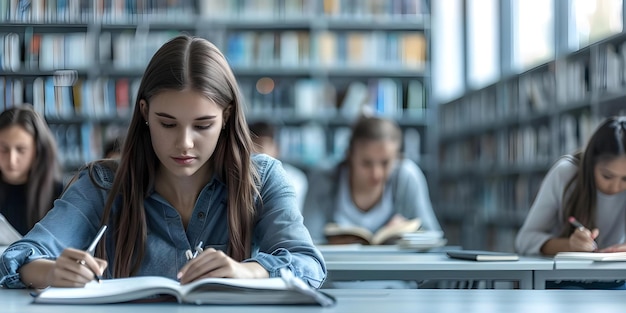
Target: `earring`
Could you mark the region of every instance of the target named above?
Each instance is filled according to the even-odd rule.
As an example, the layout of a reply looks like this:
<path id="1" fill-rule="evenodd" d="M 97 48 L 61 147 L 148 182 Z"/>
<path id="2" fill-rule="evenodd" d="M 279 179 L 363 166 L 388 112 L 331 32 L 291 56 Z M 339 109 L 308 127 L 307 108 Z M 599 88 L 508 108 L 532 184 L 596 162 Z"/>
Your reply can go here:
<path id="1" fill-rule="evenodd" d="M 148 121 L 145 121 L 145 125 L 148 126 L 149 126 L 149 125 Z"/>

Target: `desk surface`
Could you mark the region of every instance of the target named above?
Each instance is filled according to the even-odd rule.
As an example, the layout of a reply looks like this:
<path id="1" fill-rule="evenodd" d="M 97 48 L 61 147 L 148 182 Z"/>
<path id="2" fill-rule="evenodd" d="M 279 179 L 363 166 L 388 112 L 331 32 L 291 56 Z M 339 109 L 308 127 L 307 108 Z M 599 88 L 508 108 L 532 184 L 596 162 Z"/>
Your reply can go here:
<path id="1" fill-rule="evenodd" d="M 4 313 L 84 313 L 135 312 L 139 313 L 146 312 L 154 313 L 167 312 L 209 312 L 213 313 L 232 312 L 253 312 L 257 313 L 272 312 L 397 312 L 462 312 L 466 313 L 511 312 L 586 312 L 622 312 L 626 304 L 626 292 L 621 291 L 593 290 L 493 290 L 486 289 L 462 290 L 455 289 L 441 290 L 434 289 L 390 290 L 353 290 L 345 289 L 325 290 L 337 297 L 337 305 L 329 308 L 314 306 L 209 306 L 211 307 L 170 303 L 116 304 L 108 305 L 51 305 L 33 304 L 27 290 L 14 290 L 0 289 L 0 302 Z"/>
<path id="2" fill-rule="evenodd" d="M 552 258 L 530 257 L 520 257 L 520 261 L 494 261 L 484 262 L 454 259 L 449 258 L 443 253 L 428 253 L 394 254 L 364 253 L 356 255 L 352 253 L 333 253 L 324 255 L 325 260 L 328 270 L 333 271 L 339 270 L 346 271 L 364 271 L 369 270 L 378 271 L 382 270 L 389 271 L 445 271 L 457 271 L 488 270 L 492 271 L 505 270 L 551 270 L 554 266 L 554 262 Z"/>

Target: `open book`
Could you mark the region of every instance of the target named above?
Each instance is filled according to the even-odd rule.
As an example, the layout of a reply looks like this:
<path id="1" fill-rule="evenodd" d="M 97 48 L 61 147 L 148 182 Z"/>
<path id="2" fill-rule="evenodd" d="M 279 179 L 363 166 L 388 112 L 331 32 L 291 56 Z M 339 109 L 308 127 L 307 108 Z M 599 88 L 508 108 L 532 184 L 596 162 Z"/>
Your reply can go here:
<path id="1" fill-rule="evenodd" d="M 579 260 L 602 261 L 626 261 L 626 252 L 609 252 L 605 253 L 595 252 L 560 252 L 555 255 L 555 260 Z"/>
<path id="2" fill-rule="evenodd" d="M 281 271 L 281 277 L 258 279 L 206 278 L 185 285 L 181 285 L 176 281 L 169 278 L 157 276 L 139 276 L 135 277 L 103 280 L 99 283 L 95 281 L 86 284 L 84 288 L 62 288 L 48 287 L 34 297 L 34 303 L 65 304 L 94 304 L 117 303 L 137 301 L 148 301 L 156 299 L 160 296 L 174 296 L 179 303 L 204 304 L 314 304 L 328 306 L 335 304 L 335 298 L 311 287 L 288 271 Z"/>
<path id="3" fill-rule="evenodd" d="M 9 245 L 18 240 L 22 238 L 22 236 L 6 219 L 1 213 L 0 216 L 0 246 L 5 246 Z"/>
<path id="4" fill-rule="evenodd" d="M 342 244 L 357 243 L 373 245 L 388 244 L 393 244 L 406 233 L 417 231 L 421 225 L 421 220 L 416 218 L 393 224 L 393 225 L 383 227 L 374 233 L 362 227 L 356 226 L 341 226 L 334 223 L 330 223 L 325 226 L 324 233 L 329 243 L 334 244 Z"/>

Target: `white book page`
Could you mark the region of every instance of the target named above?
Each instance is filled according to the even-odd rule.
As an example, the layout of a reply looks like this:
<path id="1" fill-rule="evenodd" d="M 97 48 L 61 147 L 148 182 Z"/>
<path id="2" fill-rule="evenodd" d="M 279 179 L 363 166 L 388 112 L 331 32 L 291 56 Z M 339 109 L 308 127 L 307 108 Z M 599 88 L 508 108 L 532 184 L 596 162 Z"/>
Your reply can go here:
<path id="1" fill-rule="evenodd" d="M 22 238 L 22 236 L 6 219 L 1 213 L 0 216 L 0 246 L 4 246 L 9 245 L 14 242 Z"/>
<path id="2" fill-rule="evenodd" d="M 84 288 L 62 288 L 50 287 L 44 290 L 36 297 L 35 302 L 44 303 L 109 303 L 124 302 L 146 298 L 159 294 L 169 294 L 180 298 L 177 290 L 181 288 L 178 282 L 164 277 L 152 276 L 138 276 L 138 277 L 111 279 L 104 279 L 99 283 L 95 281 L 86 284 Z"/>

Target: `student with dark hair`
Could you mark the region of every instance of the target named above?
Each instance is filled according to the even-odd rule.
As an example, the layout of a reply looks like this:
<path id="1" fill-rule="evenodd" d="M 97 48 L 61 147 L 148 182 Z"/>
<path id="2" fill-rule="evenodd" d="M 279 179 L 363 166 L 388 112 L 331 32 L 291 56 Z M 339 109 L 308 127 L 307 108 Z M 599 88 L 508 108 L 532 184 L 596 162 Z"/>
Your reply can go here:
<path id="1" fill-rule="evenodd" d="M 316 243 L 328 243 L 324 233 L 324 227 L 329 223 L 335 223 L 344 226 L 357 226 L 364 227 L 373 232 L 388 224 L 416 218 L 421 219 L 421 229 L 430 230 L 442 230 L 433 211 L 425 176 L 414 162 L 400 156 L 402 137 L 401 129 L 391 120 L 378 117 L 361 117 L 353 127 L 345 160 L 330 170 L 310 174 L 309 187 L 303 212 L 305 223 Z"/>
<path id="2" fill-rule="evenodd" d="M 279 148 L 275 138 L 276 135 L 274 126 L 267 122 L 260 121 L 250 124 L 250 129 L 255 151 L 259 153 L 263 153 L 275 158 L 279 158 Z M 308 187 L 308 180 L 306 174 L 301 170 L 285 162 L 281 162 L 284 169 L 290 181 L 293 185 L 295 189 L 297 203 L 300 210 L 302 210 Z"/>
<path id="3" fill-rule="evenodd" d="M 281 269 L 287 269 L 313 287 L 319 287 L 327 275 L 321 254 L 314 246 L 297 208 L 293 189 L 278 161 L 263 155 L 252 155 L 252 145 L 243 110 L 241 94 L 234 75 L 224 56 L 213 44 L 202 38 L 179 36 L 167 42 L 156 52 L 147 66 L 138 90 L 137 98 L 120 159 L 99 161 L 80 171 L 50 212 L 24 239 L 9 246 L 2 256 L 0 270 L 0 283 L 10 288 L 58 286 L 81 287 L 102 273 L 105 278 L 155 275 L 178 279 L 184 284 L 206 277 L 257 278 L 280 276 Z M 109 226 L 105 236 L 99 243 L 94 257 L 85 251 L 102 225 Z M 186 251 L 202 246 L 204 251 L 189 261 Z"/>
<path id="4" fill-rule="evenodd" d="M 52 208 L 53 202 L 60 194 L 62 190 L 61 170 L 57 158 L 56 142 L 44 119 L 27 104 L 6 109 L 0 115 L 0 212 L 17 231 L 24 235 Z"/>
<path id="5" fill-rule="evenodd" d="M 589 251 L 609 252 L 626 251 L 626 117 L 611 117 L 602 122 L 590 138 L 584 151 L 571 155 L 564 156 L 555 163 L 545 177 L 523 225 L 517 235 L 515 245 L 518 252 L 522 254 L 535 254 L 552 255 L 564 251 Z M 570 221 L 571 216 L 585 227 L 575 227 Z"/>
<path id="6" fill-rule="evenodd" d="M 121 147 L 123 143 L 123 138 L 121 137 L 116 137 L 106 142 L 104 146 L 103 153 L 103 158 L 112 159 L 119 158 L 120 156 L 121 151 Z"/>

